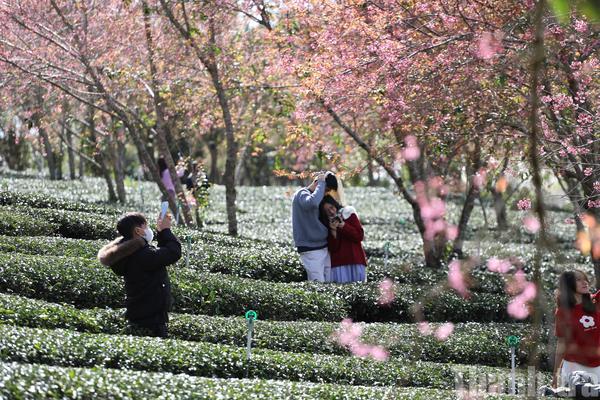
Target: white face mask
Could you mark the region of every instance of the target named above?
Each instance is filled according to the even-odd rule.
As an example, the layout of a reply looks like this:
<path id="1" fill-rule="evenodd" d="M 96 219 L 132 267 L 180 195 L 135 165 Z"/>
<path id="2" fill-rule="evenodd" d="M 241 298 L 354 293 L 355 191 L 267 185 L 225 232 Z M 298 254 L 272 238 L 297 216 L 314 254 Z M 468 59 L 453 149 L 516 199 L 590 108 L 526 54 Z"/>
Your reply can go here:
<path id="1" fill-rule="evenodd" d="M 152 242 L 154 235 L 152 230 L 148 227 L 147 227 L 144 232 L 143 238 L 149 243 Z"/>

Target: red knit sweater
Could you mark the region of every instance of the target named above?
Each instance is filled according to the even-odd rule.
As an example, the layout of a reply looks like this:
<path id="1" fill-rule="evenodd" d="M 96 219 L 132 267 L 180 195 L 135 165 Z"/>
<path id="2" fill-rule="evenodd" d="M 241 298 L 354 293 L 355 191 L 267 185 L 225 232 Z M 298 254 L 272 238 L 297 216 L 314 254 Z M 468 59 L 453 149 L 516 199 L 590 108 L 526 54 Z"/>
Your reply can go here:
<path id="1" fill-rule="evenodd" d="M 356 214 L 352 213 L 348 219 L 344 220 L 345 224 L 343 228 L 337 230 L 337 238 L 333 237 L 330 231 L 328 238 L 328 243 L 331 259 L 331 267 L 353 264 L 358 264 L 367 265 L 366 256 L 361 243 L 364 238 L 364 232 L 361 224 Z"/>

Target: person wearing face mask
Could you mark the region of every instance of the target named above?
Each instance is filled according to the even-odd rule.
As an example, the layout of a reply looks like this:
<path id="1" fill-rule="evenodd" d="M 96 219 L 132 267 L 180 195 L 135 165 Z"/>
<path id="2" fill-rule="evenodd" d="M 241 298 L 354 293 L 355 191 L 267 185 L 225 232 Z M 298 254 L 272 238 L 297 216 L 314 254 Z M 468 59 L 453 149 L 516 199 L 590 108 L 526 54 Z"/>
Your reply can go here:
<path id="1" fill-rule="evenodd" d="M 99 261 L 104 265 L 109 266 L 117 274 L 124 277 L 126 294 L 126 316 L 131 332 L 137 334 L 167 338 L 168 313 L 172 306 L 172 298 L 169 277 L 166 267 L 178 261 L 181 257 L 181 244 L 171 231 L 171 216 L 168 214 L 157 222 L 157 234 L 158 248 L 151 244 L 154 238 L 153 232 L 148 226 L 146 218 L 140 213 L 127 213 L 118 220 L 117 230 L 121 236 L 101 249 L 98 254 Z"/>

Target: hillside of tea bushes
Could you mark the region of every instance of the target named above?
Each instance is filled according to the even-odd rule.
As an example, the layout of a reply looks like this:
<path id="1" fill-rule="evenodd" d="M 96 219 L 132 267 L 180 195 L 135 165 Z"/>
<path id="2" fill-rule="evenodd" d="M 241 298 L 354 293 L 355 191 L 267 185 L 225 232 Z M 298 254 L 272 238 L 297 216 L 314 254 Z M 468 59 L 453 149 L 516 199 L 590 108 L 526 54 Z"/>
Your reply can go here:
<path id="1" fill-rule="evenodd" d="M 151 183 L 143 183 L 142 192 L 135 182 L 128 185 L 129 204 L 122 206 L 107 205 L 102 180 L 52 182 L 34 177 L 13 175 L 0 177 L 0 398 L 210 398 L 439 399 L 460 398 L 454 388 L 457 377 L 474 386 L 486 375 L 497 377 L 503 393 L 507 389 L 509 358 L 505 337 L 517 334 L 526 345 L 530 332 L 526 323 L 513 320 L 507 314 L 506 277 L 485 270 L 487 258 L 519 257 L 528 273 L 534 256 L 531 236 L 520 227 L 518 211 L 510 212 L 513 231 L 501 234 L 487 229 L 480 208 L 476 208 L 465 249 L 481 261 L 473 272 L 472 296 L 466 301 L 446 287 L 446 271 L 425 269 L 420 254 L 420 240 L 407 205 L 386 188 L 347 188 L 348 202 L 356 207 L 365 228 L 365 248 L 369 257 L 368 284 L 339 285 L 304 282 L 305 274 L 291 243 L 290 210 L 292 187 L 239 187 L 238 202 L 241 237 L 227 237 L 223 187 L 213 187 L 204 229 L 173 228 L 183 242 L 184 256 L 175 266 L 169 267 L 175 301 L 168 340 L 130 336 L 123 318 L 123 280 L 96 261 L 97 250 L 114 236 L 115 221 L 124 210 L 144 210 L 154 221 L 160 197 Z M 564 222 L 567 212 L 550 212 L 552 232 L 561 251 L 548 254 L 543 259 L 544 277 L 548 294 L 553 290 L 557 274 L 573 265 L 589 270 L 589 263 L 570 246 L 575 227 Z M 357 357 L 332 339 L 341 320 L 348 317 L 361 323 L 363 342 L 385 346 L 391 355 L 387 362 Z M 421 334 L 412 316 L 416 305 L 421 303 L 425 317 L 435 329 L 448 321 L 455 323 L 454 332 L 445 340 Z M 258 312 L 251 361 L 246 360 L 246 322 L 242 316 L 250 308 Z M 386 277 L 395 280 L 397 297 L 388 307 L 378 305 L 379 282 Z M 527 347 L 523 344 L 516 353 L 520 365 L 527 360 Z M 519 369 L 518 384 L 522 391 L 526 386 L 526 371 Z M 548 369 L 548 349 L 542 351 L 542 367 Z M 543 381 L 549 377 L 546 371 L 539 377 Z M 542 336 L 547 343 L 547 326 Z"/>

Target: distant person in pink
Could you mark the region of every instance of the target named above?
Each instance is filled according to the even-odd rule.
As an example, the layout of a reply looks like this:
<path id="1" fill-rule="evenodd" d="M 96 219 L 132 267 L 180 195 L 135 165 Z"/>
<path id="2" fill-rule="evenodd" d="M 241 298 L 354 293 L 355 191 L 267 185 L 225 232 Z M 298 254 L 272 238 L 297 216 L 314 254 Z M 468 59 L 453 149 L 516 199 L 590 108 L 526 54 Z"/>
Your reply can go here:
<path id="1" fill-rule="evenodd" d="M 165 160 L 162 155 L 158 160 L 158 165 L 162 181 L 165 186 L 170 198 L 175 199 L 176 195 L 175 188 L 173 183 Z M 163 202 L 169 199 L 163 197 Z"/>

